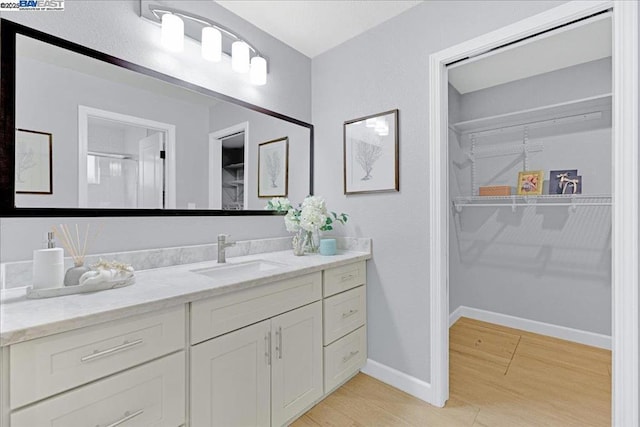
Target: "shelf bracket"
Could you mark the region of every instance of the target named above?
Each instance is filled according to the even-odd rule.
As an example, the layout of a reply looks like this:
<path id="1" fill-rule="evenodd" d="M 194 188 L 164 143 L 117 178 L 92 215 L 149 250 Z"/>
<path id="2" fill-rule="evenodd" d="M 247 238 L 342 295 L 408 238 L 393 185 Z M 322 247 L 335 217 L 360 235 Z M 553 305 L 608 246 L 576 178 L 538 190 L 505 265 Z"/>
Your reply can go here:
<path id="1" fill-rule="evenodd" d="M 477 186 L 477 171 L 475 154 L 476 150 L 476 138 L 475 134 L 471 134 L 470 137 L 471 142 L 471 146 L 469 155 L 471 162 L 471 187 L 472 193 L 471 191 L 472 196 L 478 195 Z"/>
<path id="2" fill-rule="evenodd" d="M 577 208 L 576 199 L 575 197 L 571 197 L 571 203 L 569 207 L 569 212 L 576 212 Z"/>
<path id="3" fill-rule="evenodd" d="M 528 126 L 525 126 L 523 130 L 523 144 L 524 166 L 524 170 L 527 171 L 529 170 L 529 155 L 528 144 L 529 140 L 528 131 Z"/>

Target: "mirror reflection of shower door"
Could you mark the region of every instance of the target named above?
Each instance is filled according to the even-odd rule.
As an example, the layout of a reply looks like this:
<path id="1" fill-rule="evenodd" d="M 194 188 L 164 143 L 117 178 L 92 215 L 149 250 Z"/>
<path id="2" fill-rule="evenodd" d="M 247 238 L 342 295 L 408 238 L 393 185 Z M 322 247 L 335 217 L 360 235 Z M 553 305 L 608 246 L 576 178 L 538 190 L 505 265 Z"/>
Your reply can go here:
<path id="1" fill-rule="evenodd" d="M 175 153 L 175 125 L 152 121 L 146 119 L 79 105 L 79 135 L 78 150 L 80 161 L 78 176 L 78 203 L 80 207 L 97 208 L 142 208 L 159 209 L 168 207 L 175 208 L 175 178 L 173 153 Z"/>
<path id="2" fill-rule="evenodd" d="M 139 173 L 138 186 L 138 208 L 164 208 L 163 181 L 164 181 L 163 140 L 163 133 L 157 132 L 140 140 L 139 145 L 139 165 L 138 169 Z"/>

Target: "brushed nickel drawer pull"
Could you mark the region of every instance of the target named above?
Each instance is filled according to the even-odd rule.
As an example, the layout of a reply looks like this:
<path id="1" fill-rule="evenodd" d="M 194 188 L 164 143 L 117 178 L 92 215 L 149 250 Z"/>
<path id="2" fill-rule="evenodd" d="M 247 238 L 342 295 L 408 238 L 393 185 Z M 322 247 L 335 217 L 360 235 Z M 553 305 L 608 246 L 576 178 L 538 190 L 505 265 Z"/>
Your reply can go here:
<path id="1" fill-rule="evenodd" d="M 277 332 L 276 333 L 278 336 L 278 348 L 277 346 L 278 352 L 278 358 L 281 359 L 282 359 L 283 350 L 282 341 L 283 343 L 282 332 L 282 327 L 279 327 Z"/>
<path id="2" fill-rule="evenodd" d="M 104 427 L 116 427 L 142 414 L 145 410 L 141 409 L 137 411 L 132 413 L 128 412 L 130 411 L 125 412 L 124 417 L 117 421 L 113 423 L 106 426 Z"/>
<path id="3" fill-rule="evenodd" d="M 271 364 L 270 357 L 270 353 L 271 351 L 270 346 L 269 333 L 266 333 L 264 338 L 265 342 L 265 358 L 266 364 L 269 366 Z"/>
<path id="4" fill-rule="evenodd" d="M 349 354 L 349 355 L 343 357 L 343 363 L 345 363 L 347 362 L 359 353 L 359 350 L 355 350 L 357 351 L 351 351 Z"/>
<path id="5" fill-rule="evenodd" d="M 352 279 L 356 276 L 353 274 L 346 274 L 341 277 L 341 282 L 344 282 Z"/>
<path id="6" fill-rule="evenodd" d="M 130 342 L 126 340 L 123 344 L 101 351 L 95 350 L 92 354 L 81 357 L 81 362 L 88 362 L 97 358 L 103 357 L 114 353 L 128 349 L 143 343 L 143 339 L 139 339 Z"/>
<path id="7" fill-rule="evenodd" d="M 342 318 L 345 319 L 350 317 L 356 314 L 360 310 L 354 309 L 352 309 L 348 311 L 350 312 L 346 312 L 342 314 Z"/>

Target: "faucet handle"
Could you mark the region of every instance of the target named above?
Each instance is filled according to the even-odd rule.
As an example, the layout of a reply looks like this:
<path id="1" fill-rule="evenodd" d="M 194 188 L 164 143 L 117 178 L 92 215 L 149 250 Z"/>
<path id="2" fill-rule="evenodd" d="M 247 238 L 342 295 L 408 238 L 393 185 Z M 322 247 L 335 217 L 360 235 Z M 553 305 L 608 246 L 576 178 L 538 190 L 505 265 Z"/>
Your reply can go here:
<path id="1" fill-rule="evenodd" d="M 236 243 L 234 242 L 230 242 L 226 240 L 231 237 L 230 236 L 229 234 L 219 234 L 218 237 L 218 244 L 230 245 L 234 245 Z"/>

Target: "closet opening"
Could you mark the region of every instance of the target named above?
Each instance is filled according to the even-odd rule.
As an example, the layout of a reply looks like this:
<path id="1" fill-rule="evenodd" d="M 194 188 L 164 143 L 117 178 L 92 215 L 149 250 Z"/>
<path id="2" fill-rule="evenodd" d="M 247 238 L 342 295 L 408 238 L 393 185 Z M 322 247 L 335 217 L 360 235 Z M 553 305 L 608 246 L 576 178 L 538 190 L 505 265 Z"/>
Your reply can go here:
<path id="1" fill-rule="evenodd" d="M 448 126 L 448 210 L 449 392 L 451 398 L 479 408 L 477 421 L 484 425 L 507 424 L 608 425 L 611 415 L 612 251 L 612 13 L 606 11 L 447 66 Z"/>
<path id="2" fill-rule="evenodd" d="M 249 161 L 249 145 L 248 141 L 249 125 L 247 121 L 228 128 L 213 132 L 209 134 L 209 209 L 236 210 L 244 210 L 248 204 L 247 179 L 245 172 L 245 166 Z"/>

